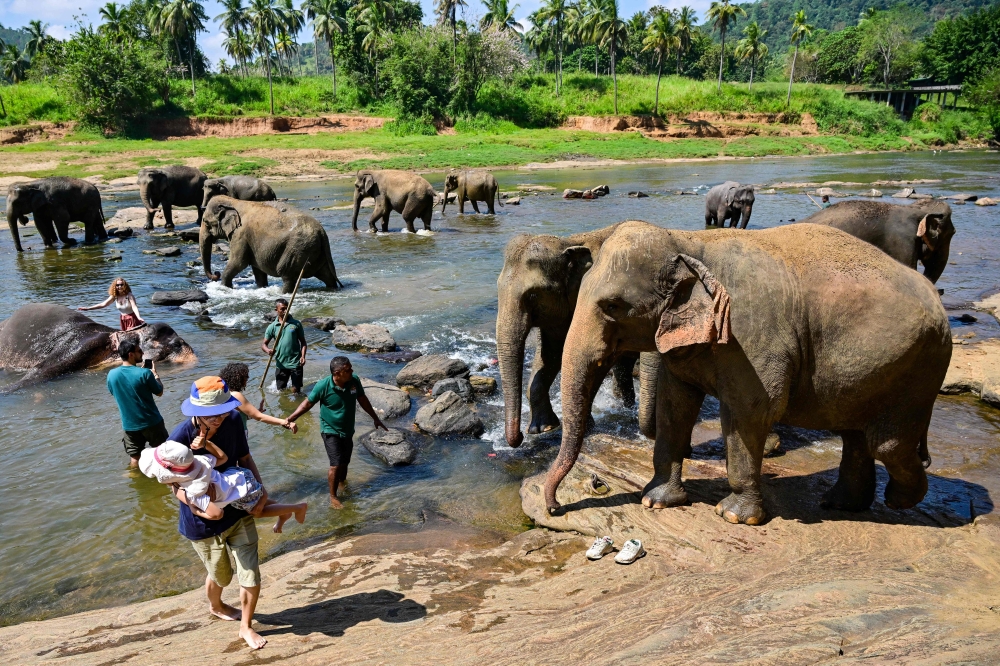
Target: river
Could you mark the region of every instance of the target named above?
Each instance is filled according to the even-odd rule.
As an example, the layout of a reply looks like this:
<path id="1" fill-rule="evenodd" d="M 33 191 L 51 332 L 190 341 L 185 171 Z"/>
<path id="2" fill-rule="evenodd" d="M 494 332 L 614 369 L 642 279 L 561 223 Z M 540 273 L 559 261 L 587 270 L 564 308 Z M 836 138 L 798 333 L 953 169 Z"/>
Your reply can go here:
<path id="1" fill-rule="evenodd" d="M 318 280 L 306 280 L 295 304 L 295 317 L 335 315 L 351 323 L 373 322 L 389 327 L 400 345 L 462 358 L 477 372 L 500 378 L 489 362 L 495 355 L 496 282 L 507 241 L 518 233 L 567 234 L 599 228 L 623 219 L 644 219 L 669 228 L 703 229 L 703 197 L 674 195 L 677 190 L 699 191 L 728 179 L 757 183 L 939 179 L 943 182 L 917 185 L 919 192 L 1000 197 L 1000 154 L 979 152 L 924 152 L 585 168 L 497 170 L 502 190 L 521 184 L 556 188 L 522 198 L 521 205 L 498 208 L 496 216 L 435 212 L 432 235 L 398 233 L 402 219 L 394 212 L 388 235 L 351 232 L 351 180 L 274 183 L 278 196 L 316 216 L 327 229 L 343 292 L 324 292 Z M 117 410 L 105 386 L 106 369 L 85 371 L 0 398 L 0 625 L 173 594 L 199 585 L 205 574 L 192 549 L 176 532 L 176 507 L 164 487 L 128 469 Z M 520 510 L 519 479 L 549 462 L 559 438 L 551 435 L 516 452 L 503 446 L 502 400 L 499 393 L 479 403 L 488 430 L 480 440 L 424 440 L 414 466 L 388 469 L 359 448 L 352 463 L 345 511 L 330 511 L 326 505 L 326 459 L 319 435 L 318 408 L 301 420 L 298 434 L 250 422 L 251 448 L 272 498 L 310 502 L 306 525 L 291 523 L 277 536 L 261 523 L 261 552 L 267 557 L 319 540 L 384 524 L 415 523 L 428 509 L 461 522 L 511 534 L 531 526 Z M 169 429 L 181 420 L 180 405 L 193 380 L 235 360 L 249 363 L 254 387 L 263 368 L 259 345 L 279 284 L 257 290 L 248 271 L 232 290 L 210 283 L 207 306 L 157 307 L 148 303 L 152 291 L 201 285 L 200 270 L 185 264 L 198 259 L 197 244 L 186 243 L 181 258 L 161 258 L 141 252 L 179 243 L 157 232 L 119 243 L 41 251 L 37 234 L 24 240 L 36 250 L 18 255 L 6 231 L 0 232 L 0 283 L 6 285 L 0 320 L 26 303 L 48 301 L 73 307 L 101 301 L 115 276 L 131 282 L 145 320 L 169 322 L 198 353 L 197 365 L 160 367 L 166 390 L 158 402 Z M 930 434 L 935 473 L 972 480 L 992 492 L 1000 487 L 1000 413 L 968 398 L 940 398 Z M 953 207 L 957 234 L 951 246 L 951 262 L 938 284 L 953 316 L 984 294 L 1000 288 L 1000 209 L 965 205 Z M 770 227 L 805 217 L 816 208 L 801 191 L 778 190 L 775 195 L 758 195 L 751 228 Z M 602 389 L 594 410 L 598 430 L 635 437 L 635 417 Z M 306 328 L 310 350 L 305 372 L 306 387 L 326 375 L 329 358 L 338 353 L 324 332 Z M 391 384 L 400 367 L 350 354 L 358 374 Z M 561 199 L 563 187 L 589 187 L 607 183 L 612 195 L 595 201 Z M 1000 335 L 1000 325 L 980 312 L 978 322 L 961 328 L 980 337 Z M 270 390 L 266 400 L 271 413 L 288 414 L 297 400 Z M 140 205 L 135 191 L 104 199 L 107 218 L 119 207 Z M 814 452 L 835 467 L 840 452 L 817 440 Z M 95 320 L 117 328 L 114 308 L 90 313 Z M 391 425 L 407 427 L 421 401 L 414 400 L 412 413 Z M 977 513 L 992 509 L 988 499 L 976 500 Z M 646 191 L 648 198 L 626 198 L 629 190 Z M 359 435 L 369 428 L 367 416 L 359 416 Z M 857 194 L 868 187 L 834 186 Z M 359 225 L 365 229 L 369 209 L 363 209 Z M 0 385 L 15 378 L 0 370 Z M 439 188 L 442 175 L 427 176 Z M 105 260 L 119 250 L 121 262 Z"/>

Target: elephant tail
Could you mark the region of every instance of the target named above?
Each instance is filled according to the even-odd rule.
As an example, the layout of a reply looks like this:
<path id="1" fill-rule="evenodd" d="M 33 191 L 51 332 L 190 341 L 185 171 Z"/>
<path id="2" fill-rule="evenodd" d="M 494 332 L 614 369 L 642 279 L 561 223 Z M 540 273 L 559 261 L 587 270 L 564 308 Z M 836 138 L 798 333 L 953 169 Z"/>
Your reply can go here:
<path id="1" fill-rule="evenodd" d="M 499 206 L 504 207 L 504 203 L 503 205 L 500 189 L 498 187 L 495 192 L 495 194 L 496 200 Z"/>
<path id="2" fill-rule="evenodd" d="M 325 233 L 324 236 L 326 241 L 324 244 L 324 251 L 326 256 L 326 260 L 333 278 L 336 288 L 342 289 L 344 286 L 337 275 L 334 261 L 332 255 L 332 251 L 328 237 Z"/>

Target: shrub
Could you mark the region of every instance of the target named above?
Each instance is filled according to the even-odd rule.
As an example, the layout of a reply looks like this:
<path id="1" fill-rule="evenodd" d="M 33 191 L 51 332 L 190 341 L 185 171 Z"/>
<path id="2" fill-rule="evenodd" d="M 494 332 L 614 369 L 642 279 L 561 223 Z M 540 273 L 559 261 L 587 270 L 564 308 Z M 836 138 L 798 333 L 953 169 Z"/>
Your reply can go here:
<path id="1" fill-rule="evenodd" d="M 436 126 L 433 123 L 433 119 L 428 116 L 414 118 L 404 116 L 383 124 L 383 131 L 395 136 L 413 136 L 417 135 L 432 136 L 437 134 Z"/>
<path id="2" fill-rule="evenodd" d="M 512 133 L 518 129 L 514 123 L 508 120 L 499 119 L 487 114 L 480 113 L 473 116 L 464 117 L 457 120 L 454 126 L 456 132 L 464 134 L 474 134 L 474 133 L 499 135 Z"/>
<path id="3" fill-rule="evenodd" d="M 868 137 L 878 135 L 898 136 L 902 133 L 904 125 L 891 107 L 864 101 L 859 101 L 827 97 L 817 101 L 813 108 L 814 117 L 821 131 Z"/>
<path id="4" fill-rule="evenodd" d="M 389 96 L 395 104 L 401 116 L 417 118 L 424 116 L 435 118 L 442 117 L 451 100 L 451 89 L 455 74 L 452 53 L 452 39 L 450 33 L 441 28 L 410 30 L 393 40 L 392 52 L 382 68 L 388 84 Z"/>
<path id="5" fill-rule="evenodd" d="M 920 105 L 918 110 L 919 112 L 918 116 L 922 122 L 929 123 L 937 122 L 941 117 L 941 107 L 934 103 L 928 102 Z"/>

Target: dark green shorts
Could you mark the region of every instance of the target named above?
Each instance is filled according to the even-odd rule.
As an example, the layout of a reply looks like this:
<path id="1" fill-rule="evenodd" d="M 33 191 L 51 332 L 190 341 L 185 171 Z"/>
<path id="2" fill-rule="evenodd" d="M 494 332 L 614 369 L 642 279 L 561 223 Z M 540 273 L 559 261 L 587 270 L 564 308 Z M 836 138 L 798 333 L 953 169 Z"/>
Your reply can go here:
<path id="1" fill-rule="evenodd" d="M 169 435 L 162 420 L 159 424 L 136 431 L 124 431 L 123 444 L 126 452 L 130 458 L 139 458 L 142 450 L 148 445 L 154 448 L 167 440 Z"/>

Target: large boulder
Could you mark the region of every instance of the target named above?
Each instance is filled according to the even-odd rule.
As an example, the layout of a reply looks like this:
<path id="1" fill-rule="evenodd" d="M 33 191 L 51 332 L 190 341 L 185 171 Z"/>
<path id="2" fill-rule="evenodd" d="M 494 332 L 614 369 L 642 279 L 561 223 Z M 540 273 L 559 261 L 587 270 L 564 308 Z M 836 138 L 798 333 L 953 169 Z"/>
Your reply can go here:
<path id="1" fill-rule="evenodd" d="M 392 466 L 408 465 L 416 458 L 416 448 L 408 441 L 404 432 L 397 429 L 391 429 L 387 431 L 376 429 L 360 438 L 360 443 L 375 457 L 381 460 L 386 464 Z"/>
<path id="2" fill-rule="evenodd" d="M 208 296 L 206 292 L 198 289 L 192 289 L 188 290 L 164 291 L 155 292 L 150 299 L 151 303 L 157 305 L 180 305 L 189 302 L 199 302 L 203 303 L 208 300 Z"/>
<path id="3" fill-rule="evenodd" d="M 430 390 L 437 381 L 453 377 L 468 378 L 470 373 L 468 367 L 463 361 L 441 354 L 422 356 L 410 362 L 397 374 L 396 381 L 399 386 L 412 386 L 424 390 Z"/>
<path id="4" fill-rule="evenodd" d="M 436 436 L 454 435 L 477 436 L 481 435 L 485 430 L 483 422 L 475 412 L 471 409 L 459 395 L 452 391 L 447 391 L 434 401 L 420 408 L 416 415 L 415 424 L 421 430 Z"/>
<path id="5" fill-rule="evenodd" d="M 420 351 L 398 347 L 397 351 L 380 353 L 373 353 L 365 354 L 366 357 L 390 363 L 408 363 L 422 356 Z"/>
<path id="6" fill-rule="evenodd" d="M 361 381 L 366 395 L 381 419 L 394 419 L 405 415 L 410 412 L 411 399 L 408 393 L 396 387 L 371 380 L 363 377 Z"/>
<path id="7" fill-rule="evenodd" d="M 347 324 L 341 319 L 334 317 L 310 317 L 301 320 L 302 324 L 328 332 L 333 330 L 338 326 Z"/>
<path id="8" fill-rule="evenodd" d="M 386 352 L 395 351 L 396 343 L 390 332 L 386 328 L 372 324 L 361 324 L 354 326 L 336 325 L 332 333 L 333 344 L 342 350 L 368 352 Z"/>
<path id="9" fill-rule="evenodd" d="M 457 377 L 453 377 L 437 381 L 433 386 L 431 392 L 432 397 L 438 397 L 449 391 L 456 393 L 465 401 L 471 401 L 473 398 L 473 387 L 468 379 Z"/>

